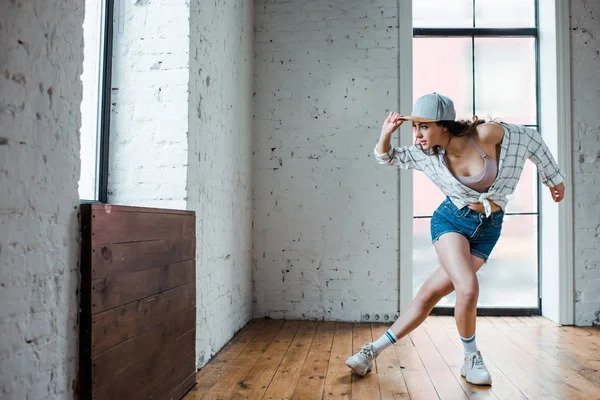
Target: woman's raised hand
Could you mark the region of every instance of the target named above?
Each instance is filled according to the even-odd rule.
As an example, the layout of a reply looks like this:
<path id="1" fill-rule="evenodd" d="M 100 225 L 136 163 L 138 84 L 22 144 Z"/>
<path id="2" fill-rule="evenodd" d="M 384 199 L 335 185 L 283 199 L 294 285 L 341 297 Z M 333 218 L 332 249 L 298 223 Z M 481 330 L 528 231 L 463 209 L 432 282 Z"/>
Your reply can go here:
<path id="1" fill-rule="evenodd" d="M 404 121 L 404 120 L 400 118 L 403 116 L 395 112 L 391 112 L 384 122 L 382 128 L 382 134 L 390 135 L 399 128 Z"/>

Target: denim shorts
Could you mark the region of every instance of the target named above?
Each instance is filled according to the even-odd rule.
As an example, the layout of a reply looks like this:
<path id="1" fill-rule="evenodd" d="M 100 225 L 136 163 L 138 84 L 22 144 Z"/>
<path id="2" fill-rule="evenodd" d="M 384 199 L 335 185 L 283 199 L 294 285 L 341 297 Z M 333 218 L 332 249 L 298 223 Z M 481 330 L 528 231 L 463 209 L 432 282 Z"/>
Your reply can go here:
<path id="1" fill-rule="evenodd" d="M 432 243 L 439 239 L 440 236 L 446 233 L 453 232 L 458 233 L 466 237 L 470 244 L 470 253 L 475 256 L 487 261 L 500 236 L 504 214 L 502 210 L 495 211 L 488 218 L 482 213 L 471 209 L 465 206 L 461 209 L 457 208 L 448 197 L 447 197 L 433 214 L 430 223 L 431 235 Z"/>

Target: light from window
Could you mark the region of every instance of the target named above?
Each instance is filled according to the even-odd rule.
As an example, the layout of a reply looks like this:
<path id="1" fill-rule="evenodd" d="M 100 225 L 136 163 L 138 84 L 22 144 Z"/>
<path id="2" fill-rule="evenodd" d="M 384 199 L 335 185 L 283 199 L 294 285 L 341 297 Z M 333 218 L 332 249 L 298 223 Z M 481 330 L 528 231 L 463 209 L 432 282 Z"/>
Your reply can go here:
<path id="1" fill-rule="evenodd" d="M 426 27 L 437 28 L 441 27 L 450 28 L 456 28 L 473 27 L 473 0 L 419 0 L 413 2 L 413 27 Z"/>
<path id="2" fill-rule="evenodd" d="M 461 37 L 457 38 L 414 38 L 413 43 L 413 66 L 415 78 L 413 84 L 414 99 L 428 93 L 436 92 L 446 95 L 453 100 L 458 118 L 465 118 L 470 119 L 473 114 L 473 86 L 472 39 L 468 37 Z"/>
<path id="3" fill-rule="evenodd" d="M 535 38 L 510 38 L 502 37 L 500 38 L 475 38 L 474 45 L 475 59 L 475 114 L 482 118 L 500 118 L 505 121 L 518 124 L 537 125 L 536 90 Z"/>
<path id="4" fill-rule="evenodd" d="M 475 27 L 484 28 L 514 28 L 535 27 L 535 0 L 475 0 Z"/>
<path id="5" fill-rule="evenodd" d="M 87 1 L 85 7 L 85 15 L 83 27 L 84 33 L 84 51 L 83 72 L 81 76 L 83 88 L 83 96 L 81 106 L 81 125 L 80 134 L 81 148 L 80 152 L 81 162 L 81 171 L 79 183 L 79 195 L 81 200 L 99 200 L 98 184 L 99 144 L 100 110 L 102 94 L 101 86 L 102 72 L 102 61 L 104 29 L 103 29 L 105 1 Z"/>
<path id="6" fill-rule="evenodd" d="M 419 0 L 413 2 L 413 26 L 417 28 L 521 28 L 535 27 L 535 0 Z"/>

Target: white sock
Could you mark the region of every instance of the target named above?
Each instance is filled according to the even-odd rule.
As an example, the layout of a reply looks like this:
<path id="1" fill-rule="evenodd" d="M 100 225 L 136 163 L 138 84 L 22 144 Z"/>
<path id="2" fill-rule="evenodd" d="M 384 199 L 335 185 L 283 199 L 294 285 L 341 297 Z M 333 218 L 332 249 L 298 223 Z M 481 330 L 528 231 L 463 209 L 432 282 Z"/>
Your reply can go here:
<path id="1" fill-rule="evenodd" d="M 476 339 L 476 335 L 475 333 L 469 338 L 463 338 L 463 337 L 459 335 L 462 343 L 464 347 L 464 354 L 466 355 L 477 351 Z"/>
<path id="2" fill-rule="evenodd" d="M 377 354 L 381 354 L 381 351 L 396 343 L 397 339 L 395 335 L 393 334 L 391 330 L 387 330 L 378 340 L 372 343 L 374 348 L 377 353 Z"/>

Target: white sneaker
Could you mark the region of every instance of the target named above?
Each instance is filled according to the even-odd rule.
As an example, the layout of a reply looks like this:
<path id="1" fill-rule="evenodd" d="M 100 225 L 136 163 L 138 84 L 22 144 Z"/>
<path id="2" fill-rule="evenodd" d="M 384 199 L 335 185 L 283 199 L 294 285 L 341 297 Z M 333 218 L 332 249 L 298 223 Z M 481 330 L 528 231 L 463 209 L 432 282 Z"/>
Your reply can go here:
<path id="1" fill-rule="evenodd" d="M 372 343 L 368 343 L 363 345 L 360 351 L 352 356 L 346 360 L 346 365 L 352 369 L 356 374 L 360 376 L 364 376 L 372 370 L 372 364 L 378 355 L 373 346 Z"/>
<path id="2" fill-rule="evenodd" d="M 491 376 L 484 363 L 480 351 L 475 351 L 477 352 L 470 353 L 465 356 L 464 363 L 461 369 L 461 375 L 466 378 L 466 381 L 472 384 L 479 385 L 491 385 L 492 381 Z"/>

